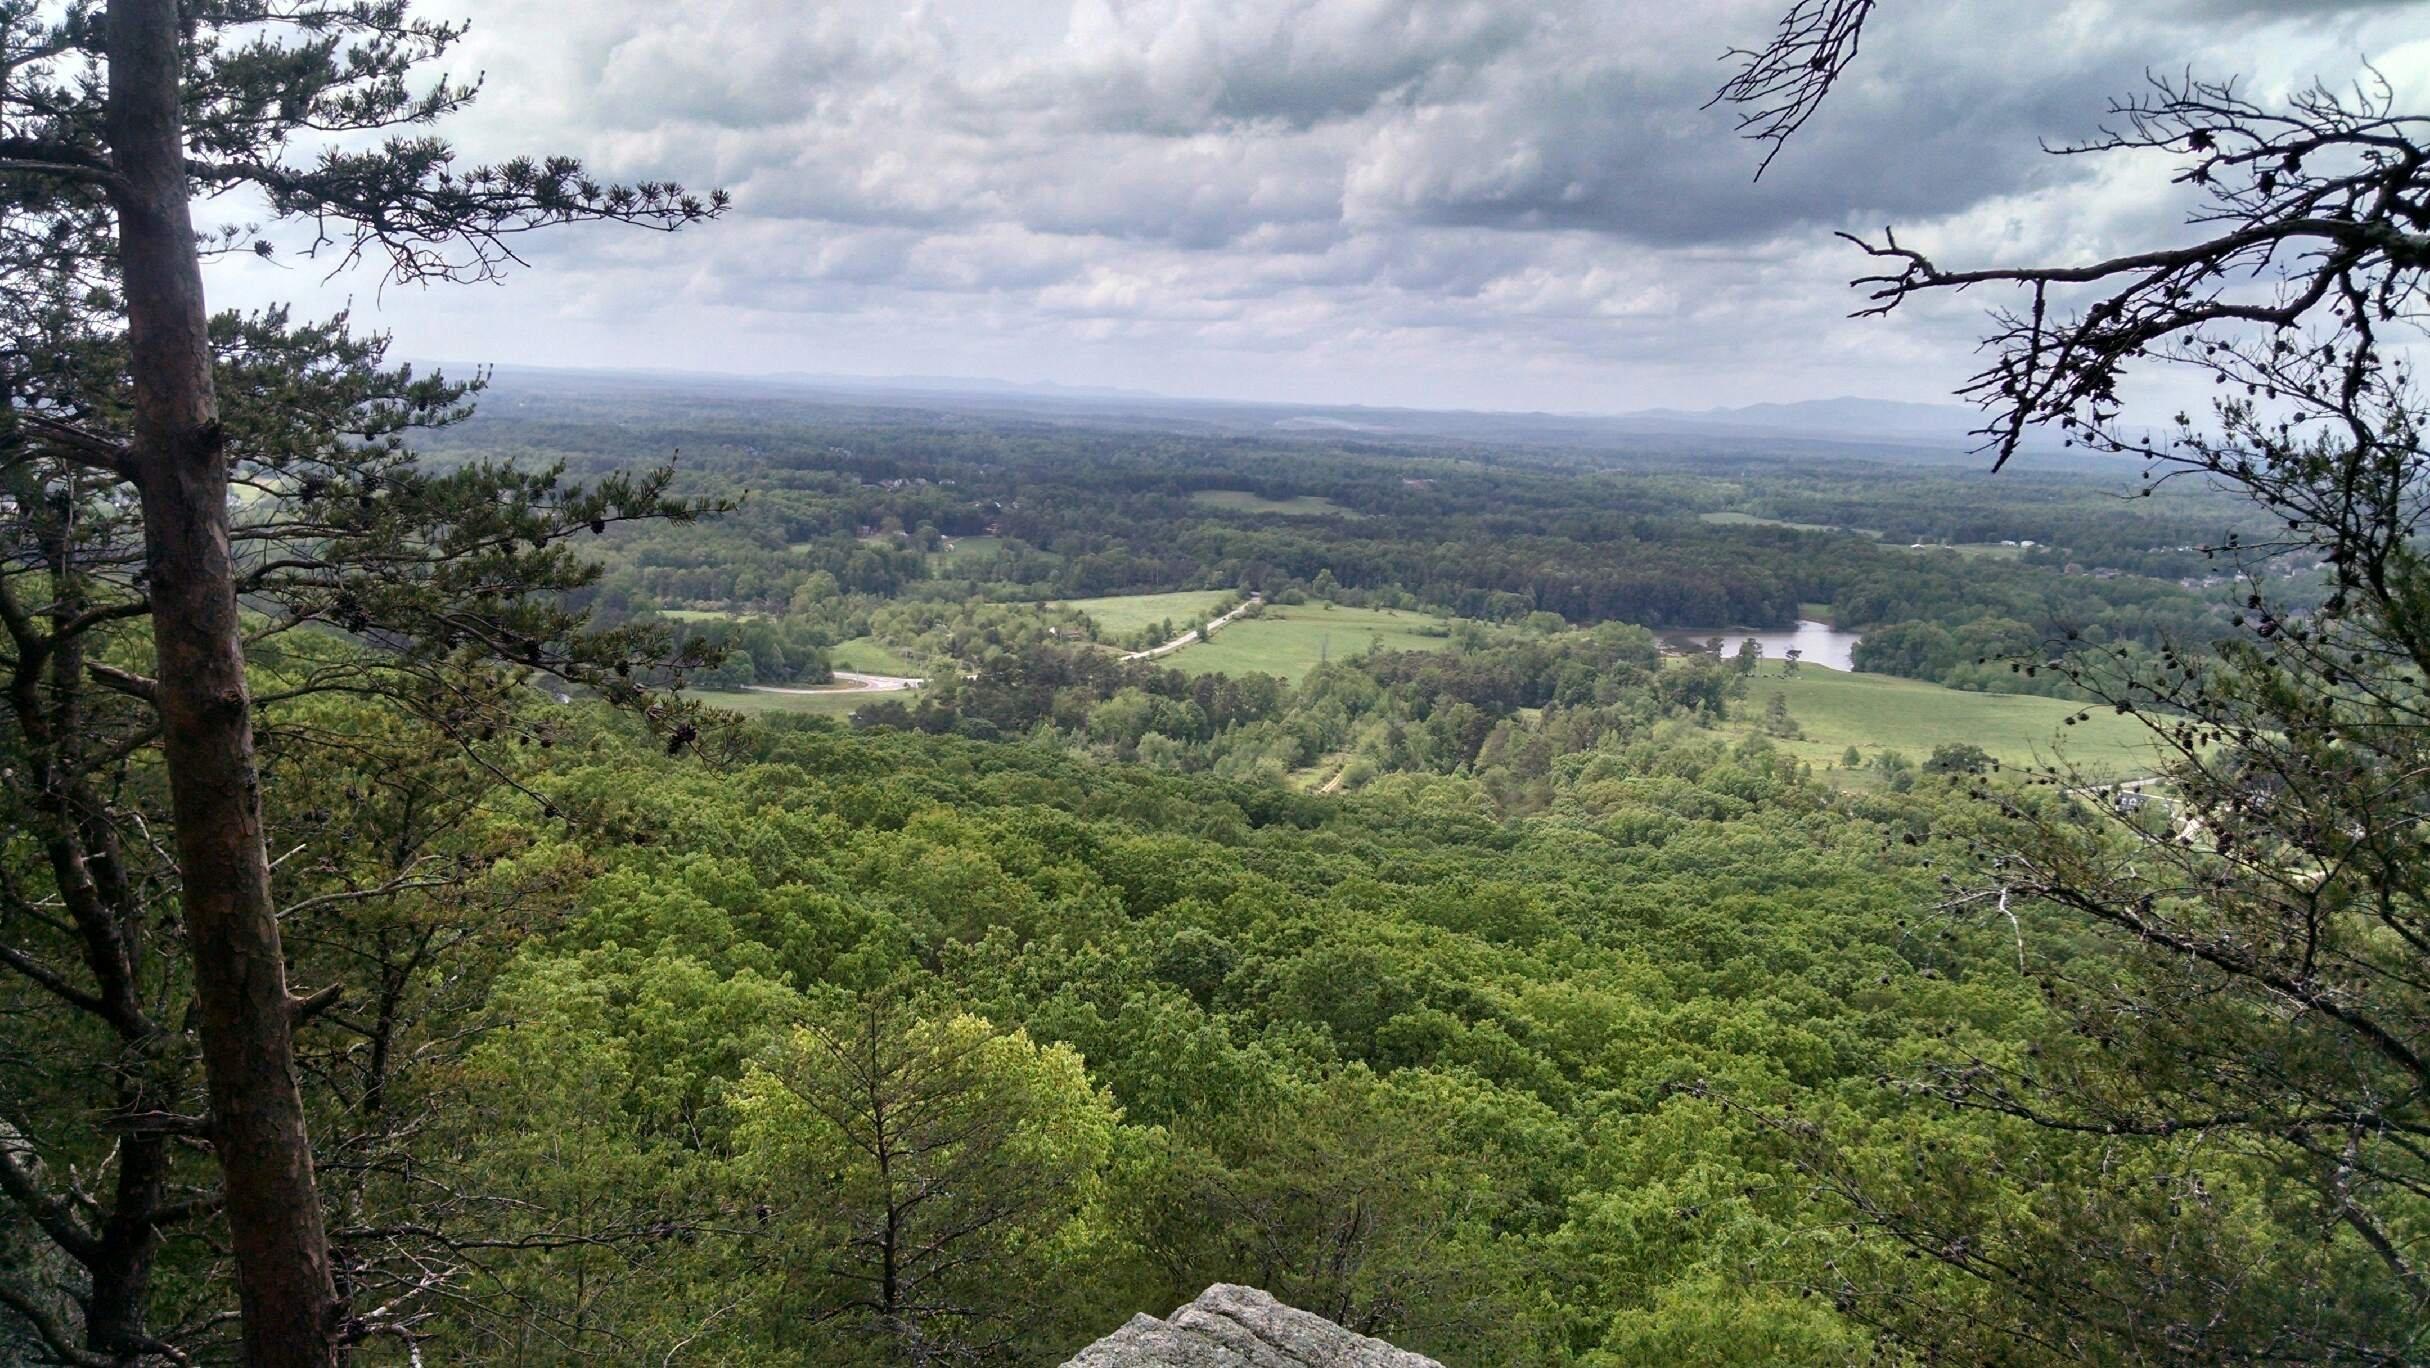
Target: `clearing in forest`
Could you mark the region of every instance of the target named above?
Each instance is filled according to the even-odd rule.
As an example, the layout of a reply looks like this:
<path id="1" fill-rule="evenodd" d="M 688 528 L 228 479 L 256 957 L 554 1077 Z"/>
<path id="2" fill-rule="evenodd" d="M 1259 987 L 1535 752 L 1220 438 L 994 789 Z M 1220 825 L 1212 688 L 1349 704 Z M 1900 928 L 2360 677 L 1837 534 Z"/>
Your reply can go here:
<path id="1" fill-rule="evenodd" d="M 1760 730 L 1769 697 L 1779 692 L 1803 737 L 1776 743 L 1822 771 L 1855 745 L 1869 762 L 1878 751 L 1895 749 L 1920 764 L 1942 744 L 1972 744 L 2008 766 L 2066 759 L 2093 773 L 2149 773 L 2153 755 L 2149 733 L 2132 719 L 2098 707 L 2087 721 L 2071 726 L 2064 722 L 2087 705 L 2043 697 L 1969 692 L 1887 675 L 1839 672 L 1807 664 L 1789 676 L 1782 661 L 1764 661 L 1727 729 L 1736 735 Z"/>
<path id="2" fill-rule="evenodd" d="M 966 562 L 978 560 L 994 554 L 1002 545 L 1002 538 L 982 535 L 951 538 L 945 546 L 931 555 L 931 562 L 940 572 L 950 575 Z"/>
<path id="3" fill-rule="evenodd" d="M 1437 650 L 1449 647 L 1449 620 L 1416 612 L 1309 603 L 1297 605 L 1268 605 L 1261 616 L 1241 620 L 1225 628 L 1210 641 L 1189 647 L 1170 658 L 1171 665 L 1188 673 L 1271 674 L 1296 682 L 1325 659 L 1344 660 L 1363 654 L 1373 646 L 1386 650 Z"/>
<path id="4" fill-rule="evenodd" d="M 1908 548 L 1920 552 L 1949 551 L 1968 558 L 1995 559 L 2020 559 L 2028 548 L 2012 543 L 1955 543 L 1951 544 L 1927 544 Z"/>
<path id="5" fill-rule="evenodd" d="M 1054 605 L 1082 612 L 1097 624 L 1101 634 L 1109 640 L 1120 639 L 1169 621 L 1177 632 L 1200 618 L 1212 619 L 1242 597 L 1234 590 L 1204 590 L 1156 594 L 1116 596 L 1070 600 Z"/>
<path id="6" fill-rule="evenodd" d="M 844 718 L 868 703 L 885 700 L 914 701 L 917 696 L 900 692 L 879 692 L 844 686 L 795 692 L 696 690 L 685 694 L 711 708 L 752 716 L 791 714 Z"/>
<path id="7" fill-rule="evenodd" d="M 1326 498 L 1305 495 L 1279 499 L 1239 490 L 1203 490 L 1192 493 L 1192 502 L 1227 511 L 1290 517 L 1362 516 L 1355 511 Z"/>
<path id="8" fill-rule="evenodd" d="M 925 673 L 924 668 L 914 664 L 894 648 L 871 637 L 863 636 L 846 641 L 830 648 L 827 653 L 831 667 L 837 670 L 887 676 L 919 676 Z"/>
<path id="9" fill-rule="evenodd" d="M 1760 526 L 1819 532 L 1848 532 L 1871 539 L 1880 539 L 1883 534 L 1879 530 L 1874 530 L 1778 519 L 1735 511 L 1721 511 L 1699 514 L 1699 520 L 1709 525 L 1732 526 Z"/>

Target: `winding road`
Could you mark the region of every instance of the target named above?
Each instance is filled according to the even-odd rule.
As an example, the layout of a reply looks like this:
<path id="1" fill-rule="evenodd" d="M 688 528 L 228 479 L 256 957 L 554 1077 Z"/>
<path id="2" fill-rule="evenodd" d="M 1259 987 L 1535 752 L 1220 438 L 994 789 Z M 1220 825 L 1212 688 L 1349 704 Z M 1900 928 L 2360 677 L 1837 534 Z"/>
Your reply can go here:
<path id="1" fill-rule="evenodd" d="M 1193 629 L 1159 646 L 1126 654 L 1123 658 L 1126 662 L 1160 659 L 1186 648 L 1199 638 L 1200 629 Z M 1243 603 L 1229 612 L 1207 623 L 1202 630 L 1209 636 L 1237 620 L 1264 602 L 1261 594 L 1251 594 Z"/>
<path id="2" fill-rule="evenodd" d="M 820 695 L 854 693 L 888 693 L 915 690 L 927 682 L 921 678 L 883 676 L 836 670 L 832 675 L 838 684 L 811 688 L 751 685 L 746 691 L 785 695 Z"/>
<path id="3" fill-rule="evenodd" d="M 899 693 L 919 689 L 927 683 L 927 679 L 834 671 L 835 685 L 809 688 L 753 685 L 744 691 L 786 695 L 814 695 Z M 1127 653 L 1121 658 L 1126 662 L 1160 659 L 1179 652 L 1198 641 L 1202 630 L 1208 636 L 1236 621 L 1264 603 L 1263 595 L 1252 593 L 1237 607 L 1206 624 L 1203 629 L 1194 628 L 1161 645 L 1144 650 Z"/>

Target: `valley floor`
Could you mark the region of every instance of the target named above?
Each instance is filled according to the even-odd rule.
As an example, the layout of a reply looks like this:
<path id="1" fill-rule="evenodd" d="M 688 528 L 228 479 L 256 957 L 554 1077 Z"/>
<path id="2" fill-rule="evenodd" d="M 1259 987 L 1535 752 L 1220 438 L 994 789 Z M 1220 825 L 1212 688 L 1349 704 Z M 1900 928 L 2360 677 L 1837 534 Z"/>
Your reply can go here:
<path id="1" fill-rule="evenodd" d="M 1970 692 L 1888 675 L 1841 672 L 1803 664 L 1793 676 L 1780 661 L 1761 664 L 1726 731 L 1737 736 L 1761 730 L 1769 697 L 1780 694 L 1802 736 L 1776 739 L 1778 745 L 1820 771 L 1839 764 L 1851 746 L 1870 758 L 1881 750 L 1896 750 L 1921 763 L 1937 745 L 1976 745 L 2007 767 L 2072 763 L 2090 773 L 2146 772 L 2150 764 L 2151 737 L 2141 724 L 2102 708 L 2072 726 L 2067 719 L 2083 715 L 2085 705 L 2045 697 Z"/>

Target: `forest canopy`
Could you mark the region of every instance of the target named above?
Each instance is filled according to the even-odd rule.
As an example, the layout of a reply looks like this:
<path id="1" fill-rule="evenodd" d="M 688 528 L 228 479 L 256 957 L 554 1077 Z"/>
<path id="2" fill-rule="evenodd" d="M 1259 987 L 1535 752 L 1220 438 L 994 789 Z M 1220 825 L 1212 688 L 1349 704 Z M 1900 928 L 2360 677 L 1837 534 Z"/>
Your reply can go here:
<path id="1" fill-rule="evenodd" d="M 2067 155 L 2157 164 L 2187 241 L 2076 262 L 1964 262 L 1892 230 L 1858 240 L 1857 314 L 1894 321 L 1939 296 L 2004 292 L 1971 382 L 1981 444 L 1833 426 L 1831 405 L 1619 422 L 620 374 L 417 369 L 371 317 L 212 307 L 228 260 L 370 270 L 388 285 L 503 284 L 544 229 L 703 229 L 737 201 L 548 154 L 476 164 L 440 135 L 481 93 L 443 72 L 469 31 L 400 0 L 0 1 L 0 1360 L 105 1368 L 218 1363 L 1043 1363 L 1227 1282 L 1452 1364 L 2417 1362 L 2430 1352 L 2430 859 L 2420 346 L 2430 150 L 2390 81 L 2264 91 L 2196 75 L 2156 77 Z M 1718 92 L 1779 176 L 1849 97 L 1894 5 L 1797 0 Z M 2127 404 L 2152 374 L 2190 377 L 2213 402 L 2155 425 Z M 1277 137 L 1338 116 L 1215 107 Z"/>

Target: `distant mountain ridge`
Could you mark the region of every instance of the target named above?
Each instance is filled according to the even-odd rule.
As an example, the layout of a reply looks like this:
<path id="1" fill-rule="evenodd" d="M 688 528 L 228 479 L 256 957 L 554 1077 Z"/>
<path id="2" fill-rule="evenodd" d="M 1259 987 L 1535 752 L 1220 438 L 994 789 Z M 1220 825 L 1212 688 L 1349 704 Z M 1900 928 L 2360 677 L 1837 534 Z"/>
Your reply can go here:
<path id="1" fill-rule="evenodd" d="M 1734 448 L 1810 448 L 1818 457 L 1836 454 L 1939 464 L 1978 463 L 1985 415 L 1967 406 L 1854 397 L 1766 402 L 1701 410 L 1656 408 L 1616 413 L 1391 408 L 1362 405 L 1188 398 L 1137 390 L 946 376 L 861 376 L 799 372 L 740 375 L 670 370 L 566 368 L 503 365 L 495 373 L 503 385 L 645 384 L 677 391 L 798 396 L 816 402 L 861 403 L 908 409 L 1015 416 L 1060 423 L 1112 423 L 1326 439 L 1541 445 L 1579 449 L 1674 449 L 1683 444 L 1725 443 Z M 2028 447 L 2055 451 L 2057 435 L 2029 434 Z"/>
<path id="2" fill-rule="evenodd" d="M 1105 386 L 1069 385 L 1053 382 L 1019 382 L 980 377 L 909 375 L 876 376 L 809 372 L 773 372 L 747 378 L 772 383 L 835 389 L 971 395 L 1026 395 L 1050 398 L 1090 398 L 1182 402 L 1152 391 Z"/>
<path id="3" fill-rule="evenodd" d="M 1979 410 L 1956 404 L 1933 404 L 1848 397 L 1765 403 L 1695 411 L 1666 408 L 1640 410 L 1620 415 L 1613 421 L 1641 428 L 1656 427 L 1668 430 L 1725 430 L 1772 435 L 1823 436 L 1933 442 L 1961 441 L 1972 447 L 1983 440 L 1976 432 L 1987 420 Z"/>

